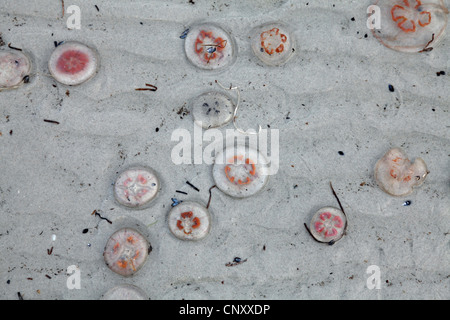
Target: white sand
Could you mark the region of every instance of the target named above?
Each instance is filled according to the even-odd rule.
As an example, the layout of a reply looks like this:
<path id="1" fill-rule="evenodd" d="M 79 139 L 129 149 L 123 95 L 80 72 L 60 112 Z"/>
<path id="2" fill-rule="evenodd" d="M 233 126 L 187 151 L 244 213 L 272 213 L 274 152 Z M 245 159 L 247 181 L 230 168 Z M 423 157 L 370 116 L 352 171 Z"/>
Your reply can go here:
<path id="1" fill-rule="evenodd" d="M 17 299 L 17 291 L 27 299 L 97 299 L 116 284 L 131 283 L 141 288 L 153 299 L 450 299 L 450 202 L 449 198 L 450 136 L 450 37 L 428 54 L 404 54 L 383 47 L 366 28 L 366 9 L 370 1 L 205 1 L 143 1 L 64 1 L 81 7 L 82 30 L 68 30 L 58 0 L 32 1 L 18 0 L 0 2 L 0 31 L 5 42 L 31 52 L 35 68 L 29 84 L 17 90 L 0 93 L 0 299 Z M 165 220 L 172 198 L 208 201 L 208 188 L 214 184 L 210 165 L 174 165 L 170 157 L 172 132 L 179 127 L 193 132 L 193 119 L 190 113 L 181 119 L 177 111 L 202 92 L 218 88 L 213 81 L 240 86 L 243 101 L 239 123 L 244 128 L 268 127 L 280 130 L 280 171 L 271 177 L 265 192 L 237 201 L 214 189 L 211 207 L 213 223 L 210 235 L 200 243 L 182 242 L 171 235 Z M 195 68 L 186 60 L 180 33 L 197 21 L 211 21 L 226 27 L 235 38 L 239 50 L 236 62 L 228 69 L 213 73 Z M 377 187 L 373 177 L 374 164 L 388 149 L 400 145 L 412 159 L 422 156 L 431 172 L 423 186 L 408 197 L 391 198 Z M 102 64 L 96 77 L 77 88 L 57 84 L 49 75 L 47 62 L 56 41 L 77 40 L 97 48 Z M 137 223 L 144 229 L 153 249 L 145 266 L 132 278 L 123 278 L 109 270 L 101 257 L 106 240 L 118 227 Z M 150 208 L 136 212 L 115 204 L 111 189 L 117 172 L 135 163 L 150 166 L 159 173 L 163 190 Z M 297 43 L 295 55 L 285 66 L 265 67 L 253 56 L 248 36 L 251 28 L 268 21 L 283 21 L 293 28 Z M 349 219 L 348 235 L 332 247 L 313 241 L 303 226 L 321 206 L 338 206 L 328 186 L 331 180 Z M 366 268 L 376 264 L 381 270 L 381 290 L 368 290 Z M 81 269 L 81 289 L 68 290 L 66 270 L 72 264 Z M 114 223 L 103 221 L 94 229 L 99 219 L 90 214 L 95 208 Z M 134 91 L 146 83 L 159 87 L 156 92 Z M 237 256 L 248 261 L 233 267 L 224 266 Z M 200 189 L 199 193 L 185 184 L 187 179 Z M 59 121 L 59 125 L 43 122 L 43 118 Z M 406 199 L 413 203 L 408 208 L 401 205 Z M 388 92 L 388 83 L 395 87 L 395 93 Z M 186 196 L 174 192 L 178 189 L 190 193 Z M 447 75 L 435 76 L 442 69 Z M 82 229 L 94 228 L 82 235 Z"/>

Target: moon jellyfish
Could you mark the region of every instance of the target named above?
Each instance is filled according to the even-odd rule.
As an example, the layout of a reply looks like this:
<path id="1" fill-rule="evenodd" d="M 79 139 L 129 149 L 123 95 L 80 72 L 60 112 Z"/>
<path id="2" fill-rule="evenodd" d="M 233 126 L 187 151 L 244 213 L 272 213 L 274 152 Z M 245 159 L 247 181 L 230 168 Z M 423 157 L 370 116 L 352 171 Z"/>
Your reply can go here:
<path id="1" fill-rule="evenodd" d="M 447 23 L 448 10 L 442 0 L 378 0 L 373 4 L 380 8 L 380 29 L 372 29 L 374 35 L 381 43 L 387 47 L 398 51 L 407 52 L 415 52 L 430 51 L 443 38 Z"/>
<path id="2" fill-rule="evenodd" d="M 404 151 L 399 148 L 393 148 L 386 153 L 376 164 L 375 169 L 375 178 L 380 188 L 387 193 L 394 196 L 404 196 L 410 194 L 413 190 L 413 188 L 421 185 L 424 181 L 428 173 L 427 167 L 423 159 L 417 157 L 414 163 L 411 163 Z"/>

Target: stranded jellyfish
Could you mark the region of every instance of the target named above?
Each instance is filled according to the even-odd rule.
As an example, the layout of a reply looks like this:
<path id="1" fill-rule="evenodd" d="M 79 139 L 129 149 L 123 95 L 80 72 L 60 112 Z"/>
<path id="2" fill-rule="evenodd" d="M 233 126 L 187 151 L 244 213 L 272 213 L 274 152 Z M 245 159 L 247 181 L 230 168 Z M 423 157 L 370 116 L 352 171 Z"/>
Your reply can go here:
<path id="1" fill-rule="evenodd" d="M 275 23 L 267 24 L 258 27 L 253 30 L 251 36 L 251 44 L 254 54 L 262 61 L 266 64 L 275 66 L 285 63 L 292 55 L 294 51 L 294 39 L 284 25 Z"/>
<path id="2" fill-rule="evenodd" d="M 340 210 L 336 208 L 332 207 L 324 207 L 315 213 L 311 221 L 310 228 L 311 234 L 317 241 L 332 244 L 341 239 L 344 234 L 346 227 L 347 222 L 345 214 Z"/>
<path id="3" fill-rule="evenodd" d="M 194 122 L 205 129 L 213 128 L 223 126 L 232 120 L 235 107 L 232 101 L 227 95 L 214 91 L 205 93 L 195 98 L 192 103 L 192 110 Z"/>
<path id="4" fill-rule="evenodd" d="M 143 167 L 132 167 L 120 173 L 115 182 L 114 187 L 114 194 L 117 202 L 127 207 L 134 208 L 145 208 L 156 196 L 159 190 L 160 186 L 159 180 L 155 173 L 152 169 Z"/>
<path id="5" fill-rule="evenodd" d="M 94 50 L 83 44 L 78 42 L 65 42 L 57 47 L 52 54 L 49 61 L 49 70 L 53 77 L 59 82 L 66 85 L 78 85 L 90 79 L 96 74 L 99 63 L 99 59 L 97 54 Z"/>
<path id="6" fill-rule="evenodd" d="M 185 201 L 172 208 L 168 216 L 168 222 L 169 228 L 173 235 L 182 240 L 200 240 L 207 236 L 210 230 L 211 222 L 211 217 L 207 208 L 197 202 Z"/>
<path id="7" fill-rule="evenodd" d="M 215 163 L 213 167 L 213 177 L 217 187 L 223 192 L 233 197 L 242 198 L 251 196 L 262 190 L 268 181 L 268 164 L 267 160 L 259 151 L 243 146 L 229 147 L 222 151 L 217 153 Z"/>
<path id="8" fill-rule="evenodd" d="M 26 80 L 31 70 L 31 60 L 23 53 L 19 51 L 0 51 L 0 91 L 6 89 L 13 89 L 18 87 L 28 80 Z"/>
<path id="9" fill-rule="evenodd" d="M 144 264 L 151 249 L 149 242 L 136 230 L 129 228 L 124 228 L 115 232 L 109 239 L 106 244 L 104 252 L 104 258 L 107 265 L 112 271 L 124 276 L 130 276 L 137 272 Z"/>
<path id="10" fill-rule="evenodd" d="M 375 36 L 382 44 L 397 51 L 410 52 L 430 51 L 443 37 L 446 28 L 448 11 L 442 0 L 379 0 L 374 4 L 380 8 L 380 29 L 372 29 Z"/>
<path id="11" fill-rule="evenodd" d="M 148 300 L 148 297 L 144 291 L 138 287 L 133 285 L 128 284 L 124 284 L 113 288 L 109 290 L 102 296 L 101 300 Z"/>
<path id="12" fill-rule="evenodd" d="M 202 69 L 212 70 L 226 67 L 234 61 L 236 56 L 236 47 L 232 38 L 227 32 L 217 25 L 210 23 L 197 25 L 191 28 L 185 39 L 185 50 L 187 58 L 196 66 Z"/>
<path id="13" fill-rule="evenodd" d="M 417 157 L 414 163 L 411 163 L 404 151 L 399 148 L 393 148 L 386 153 L 376 164 L 375 169 L 375 178 L 380 188 L 387 193 L 394 196 L 402 196 L 410 194 L 413 190 L 414 187 L 419 186 L 423 183 L 428 173 L 426 164 L 423 159 Z"/>

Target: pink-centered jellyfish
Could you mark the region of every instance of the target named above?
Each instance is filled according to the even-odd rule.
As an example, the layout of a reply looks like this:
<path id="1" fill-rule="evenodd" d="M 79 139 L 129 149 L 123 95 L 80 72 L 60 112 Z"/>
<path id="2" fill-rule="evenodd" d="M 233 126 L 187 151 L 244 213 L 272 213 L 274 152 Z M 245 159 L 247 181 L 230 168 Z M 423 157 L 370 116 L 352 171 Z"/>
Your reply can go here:
<path id="1" fill-rule="evenodd" d="M 174 236 L 182 240 L 200 240 L 206 237 L 209 233 L 211 226 L 211 217 L 207 208 L 197 202 L 189 201 L 184 201 L 171 209 L 168 216 L 168 224 L 170 230 Z"/>
<path id="2" fill-rule="evenodd" d="M 31 61 L 29 57 L 23 53 L 19 51 L 0 51 L 0 91 L 2 90 L 18 88 L 20 86 L 24 83 L 26 78 L 29 74 L 31 70 Z"/>
<path id="3" fill-rule="evenodd" d="M 226 194 L 238 198 L 245 198 L 256 194 L 262 190 L 268 182 L 269 174 L 268 161 L 260 152 L 252 148 L 241 145 L 236 147 L 227 147 L 222 151 L 217 153 L 215 163 L 213 167 L 213 177 L 217 187 Z"/>
<path id="4" fill-rule="evenodd" d="M 446 30 L 448 10 L 442 0 L 378 0 L 373 4 L 380 8 L 380 12 L 379 23 L 379 29 L 375 28 L 372 29 L 374 36 L 385 46 L 398 51 L 409 52 L 419 52 L 432 50 L 443 37 Z"/>
<path id="5" fill-rule="evenodd" d="M 311 221 L 310 227 L 310 231 L 312 235 L 317 241 L 327 243 L 332 243 L 337 241 L 343 237 L 346 227 L 346 223 L 347 223 L 345 214 L 340 210 L 336 208 L 332 207 L 324 207 L 317 211 L 314 215 Z"/>
<path id="6" fill-rule="evenodd" d="M 144 236 L 136 230 L 131 228 L 124 228 L 115 232 L 109 239 L 106 244 L 103 255 L 106 265 L 113 271 L 124 276 L 130 276 L 136 273 L 145 263 L 151 248 L 150 244 Z"/>
<path id="7" fill-rule="evenodd" d="M 160 188 L 160 182 L 155 172 L 151 169 L 147 167 L 131 167 L 120 173 L 115 182 L 114 187 L 114 192 L 115 198 L 118 203 L 127 207 L 141 209 L 147 207 L 156 196 Z"/>
<path id="8" fill-rule="evenodd" d="M 410 194 L 413 190 L 413 188 L 421 185 L 424 181 L 428 173 L 427 166 L 423 159 L 419 158 L 416 158 L 414 163 L 411 163 L 404 151 L 399 148 L 393 148 L 386 153 L 376 164 L 375 169 L 375 178 L 380 188 L 387 193 L 394 196 L 404 196 Z"/>
<path id="9" fill-rule="evenodd" d="M 78 85 L 85 82 L 93 77 L 97 72 L 99 65 L 99 60 L 98 55 L 95 50 L 81 43 L 73 41 L 65 42 L 57 47 L 53 52 L 48 63 L 49 70 L 55 80 L 66 85 Z"/>

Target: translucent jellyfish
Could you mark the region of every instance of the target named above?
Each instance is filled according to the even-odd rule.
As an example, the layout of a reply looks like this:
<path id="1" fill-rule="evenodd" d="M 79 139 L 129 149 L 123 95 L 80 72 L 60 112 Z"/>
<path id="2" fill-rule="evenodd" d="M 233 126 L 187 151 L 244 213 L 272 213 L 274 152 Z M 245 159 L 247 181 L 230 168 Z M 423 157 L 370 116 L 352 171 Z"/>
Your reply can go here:
<path id="1" fill-rule="evenodd" d="M 31 60 L 23 53 L 19 51 L 0 51 L 0 91 L 7 89 L 12 89 L 16 88 L 20 86 L 24 83 L 26 78 L 29 74 L 31 70 Z"/>
<path id="2" fill-rule="evenodd" d="M 336 208 L 332 207 L 324 207 L 317 211 L 314 215 L 311 221 L 310 227 L 310 231 L 312 235 L 317 241 L 327 243 L 332 243 L 337 241 L 341 239 L 344 234 L 346 227 L 347 222 L 345 214 L 340 210 Z"/>
<path id="3" fill-rule="evenodd" d="M 248 197 L 258 193 L 265 187 L 269 177 L 268 172 L 269 172 L 267 159 L 258 151 L 249 147 L 243 146 L 229 147 L 222 151 L 217 153 L 215 163 L 213 167 L 213 177 L 217 187 L 223 192 L 233 197 L 240 198 Z"/>
<path id="4" fill-rule="evenodd" d="M 418 52 L 431 50 L 443 37 L 446 29 L 448 11 L 442 0 L 379 0 L 375 3 L 380 9 L 380 29 L 372 29 L 375 36 L 382 44 L 397 51 L 410 52 Z"/>
<path id="5" fill-rule="evenodd" d="M 156 196 L 160 188 L 160 183 L 156 174 L 152 169 L 145 167 L 131 167 L 119 174 L 114 185 L 114 192 L 115 198 L 118 203 L 131 208 L 137 208 L 141 209 L 147 207 Z"/>
<path id="6" fill-rule="evenodd" d="M 188 201 L 184 201 L 171 209 L 168 216 L 168 224 L 170 230 L 174 236 L 182 240 L 200 240 L 206 237 L 209 233 L 211 225 L 211 217 L 207 208 L 196 202 Z"/>
<path id="7" fill-rule="evenodd" d="M 196 124 L 206 129 L 223 126 L 232 120 L 235 107 L 230 97 L 224 94 L 214 91 L 205 93 L 195 98 L 192 103 L 192 111 L 194 120 Z"/>
<path id="8" fill-rule="evenodd" d="M 104 252 L 104 258 L 107 265 L 112 271 L 124 276 L 130 276 L 136 273 L 145 263 L 151 247 L 148 241 L 144 237 L 144 236 L 134 229 L 128 228 L 124 228 L 115 232 L 108 240 Z"/>
<path id="9" fill-rule="evenodd" d="M 413 190 L 413 188 L 421 185 L 424 181 L 428 173 L 427 167 L 424 161 L 420 158 L 416 158 L 415 162 L 411 163 L 404 151 L 399 148 L 393 148 L 386 153 L 376 164 L 375 169 L 375 178 L 380 188 L 387 193 L 394 196 L 402 196 L 410 194 Z"/>
<path id="10" fill-rule="evenodd" d="M 285 25 L 277 23 L 270 23 L 258 27 L 253 30 L 251 34 L 251 44 L 254 54 L 262 61 L 266 64 L 274 66 L 283 64 L 292 56 L 295 50 L 294 47 L 295 40 Z"/>
<path id="11" fill-rule="evenodd" d="M 101 300 L 148 300 L 149 298 L 143 290 L 136 286 L 128 284 L 123 284 L 125 285 L 120 285 L 109 290 L 102 296 Z"/>
<path id="12" fill-rule="evenodd" d="M 93 77 L 97 72 L 99 64 L 99 59 L 95 50 L 81 43 L 72 41 L 73 42 L 66 42 L 60 45 L 53 51 L 48 64 L 50 73 L 57 81 L 66 85 L 78 85 L 85 82 Z"/>
<path id="13" fill-rule="evenodd" d="M 212 70 L 226 67 L 234 62 L 236 55 L 236 47 L 234 41 L 230 35 L 218 25 L 211 23 L 206 23 L 204 24 L 196 25 L 190 29 L 185 39 L 185 50 L 187 58 L 196 66 L 202 69 Z"/>

